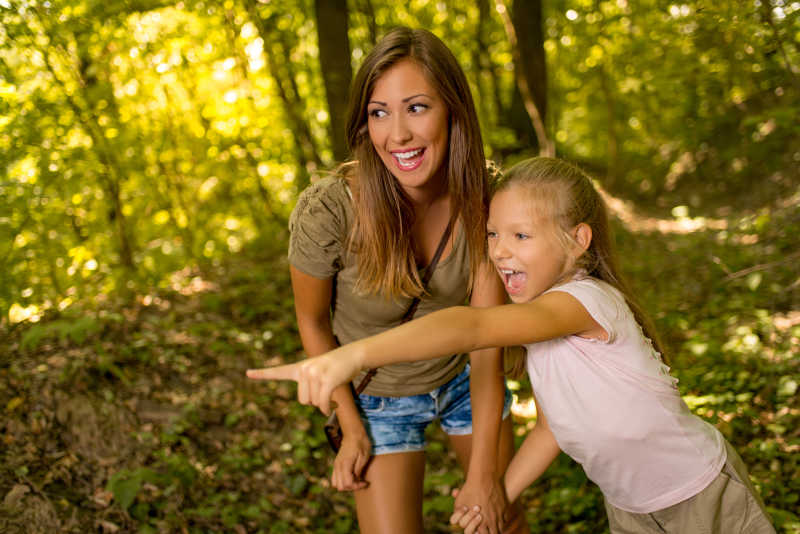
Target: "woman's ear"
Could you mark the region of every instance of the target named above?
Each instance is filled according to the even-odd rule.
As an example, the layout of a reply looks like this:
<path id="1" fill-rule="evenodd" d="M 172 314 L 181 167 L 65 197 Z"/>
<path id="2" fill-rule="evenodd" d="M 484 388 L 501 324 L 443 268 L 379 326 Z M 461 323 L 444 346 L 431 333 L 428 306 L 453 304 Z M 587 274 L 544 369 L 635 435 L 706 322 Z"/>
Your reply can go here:
<path id="1" fill-rule="evenodd" d="M 588 224 L 584 223 L 578 223 L 573 230 L 574 239 L 578 246 L 581 252 L 587 251 L 591 243 L 592 237 L 592 229 Z"/>

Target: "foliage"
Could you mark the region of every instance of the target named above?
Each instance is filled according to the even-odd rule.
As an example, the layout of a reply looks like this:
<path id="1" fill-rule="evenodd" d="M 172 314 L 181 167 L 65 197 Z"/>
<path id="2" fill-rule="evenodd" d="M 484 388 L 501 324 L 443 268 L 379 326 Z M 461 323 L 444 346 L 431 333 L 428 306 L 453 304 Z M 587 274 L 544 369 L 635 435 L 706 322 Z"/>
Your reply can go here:
<path id="1" fill-rule="evenodd" d="M 257 245 L 233 256 L 203 278 L 197 273 L 182 273 L 171 288 L 150 290 L 133 301 L 114 300 L 69 308 L 76 315 L 46 316 L 41 322 L 10 333 L 6 343 L 10 351 L 0 359 L 0 407 L 3 411 L 0 479 L 6 491 L 0 510 L 0 529 L 6 532 L 85 532 L 90 530 L 156 532 L 355 532 L 352 499 L 329 488 L 330 456 L 322 430 L 323 416 L 295 402 L 294 386 L 246 382 L 243 371 L 251 366 L 289 361 L 300 356 L 285 258 Z M 780 532 L 800 533 L 800 518 L 796 513 L 800 485 L 797 480 L 800 416 L 798 403 L 800 319 L 792 309 L 797 301 L 797 276 L 791 262 L 780 261 L 800 227 L 796 211 L 790 207 L 773 212 L 768 220 L 751 216 L 727 219 L 727 230 L 707 229 L 686 233 L 635 231 L 618 222 L 624 265 L 665 334 L 683 395 L 694 411 L 717 426 L 742 454 Z M 522 497 L 533 532 L 597 533 L 607 529 L 601 495 L 576 464 L 563 455 Z M 425 490 L 426 532 L 447 532 L 452 490 L 460 485 L 463 477 L 440 429 L 432 427 Z M 517 415 L 518 439 L 534 421 Z M 524 384 L 516 393 L 520 403 L 529 394 Z M 754 258 L 764 263 L 753 271 Z"/>
<path id="2" fill-rule="evenodd" d="M 6 171 L 0 187 L 4 207 L 0 217 L 0 310 L 7 324 L 37 318 L 44 311 L 109 292 L 168 285 L 168 274 L 185 267 L 205 269 L 283 224 L 297 192 L 312 174 L 332 166 L 327 110 L 319 66 L 313 6 L 306 0 L 276 3 L 241 0 L 219 2 L 151 0 L 125 3 L 82 0 L 6 0 L 0 4 L 0 110 L 0 167 Z M 592 168 L 618 193 L 669 209 L 677 205 L 726 213 L 735 206 L 713 203 L 725 191 L 759 203 L 790 191 L 797 181 L 798 101 L 798 5 L 780 0 L 673 4 L 654 2 L 555 0 L 544 4 L 545 49 L 548 63 L 548 125 L 560 151 Z M 379 34 L 398 24 L 431 28 L 449 45 L 466 71 L 475 94 L 489 155 L 499 160 L 525 149 L 525 114 L 515 89 L 510 49 L 494 2 L 452 3 L 419 1 L 404 5 L 358 1 L 350 8 L 352 63 L 356 68 Z"/>
<path id="3" fill-rule="evenodd" d="M 318 415 L 295 403 L 291 386 L 246 383 L 244 368 L 300 357 L 285 257 L 287 219 L 299 188 L 334 165 L 312 2 L 251 0 L 201 1 L 0 0 L 0 392 L 0 490 L 0 529 L 4 532 L 207 532 L 353 532 L 351 498 L 329 489 L 329 458 Z M 798 360 L 798 184 L 800 3 L 781 0 L 657 2 L 653 0 L 553 0 L 543 3 L 548 99 L 546 123 L 559 153 L 582 163 L 610 193 L 626 269 L 665 336 L 682 392 L 692 409 L 718 427 L 739 449 L 781 532 L 798 532 Z M 524 112 L 514 85 L 512 54 L 497 10 L 514 2 L 356 1 L 349 2 L 351 61 L 355 69 L 381 33 L 398 24 L 430 28 L 448 44 L 464 68 L 475 96 L 488 155 L 504 164 L 530 154 Z M 598 532 L 606 528 L 600 495 L 575 464 L 562 456 L 524 497 L 534 532 Z M 461 481 L 454 457 L 434 441 L 425 485 L 426 532 L 444 532 L 452 491 Z M 532 421 L 517 418 L 522 433 Z"/>
<path id="4" fill-rule="evenodd" d="M 798 86 L 797 44 L 798 14 L 795 5 L 785 7 L 783 2 L 700 2 L 669 5 L 666 10 L 660 2 L 561 2 L 563 12 L 547 20 L 549 40 L 546 45 L 552 61 L 571 66 L 554 71 L 551 88 L 565 97 L 554 101 L 554 106 L 561 106 L 555 136 L 574 158 L 607 161 L 608 182 L 620 188 L 632 188 L 664 206 L 673 207 L 677 195 L 695 207 L 714 208 L 713 194 L 747 192 L 764 200 L 777 190 L 755 183 L 767 179 L 774 184 L 796 183 L 798 154 L 796 150 L 798 129 L 794 111 Z"/>

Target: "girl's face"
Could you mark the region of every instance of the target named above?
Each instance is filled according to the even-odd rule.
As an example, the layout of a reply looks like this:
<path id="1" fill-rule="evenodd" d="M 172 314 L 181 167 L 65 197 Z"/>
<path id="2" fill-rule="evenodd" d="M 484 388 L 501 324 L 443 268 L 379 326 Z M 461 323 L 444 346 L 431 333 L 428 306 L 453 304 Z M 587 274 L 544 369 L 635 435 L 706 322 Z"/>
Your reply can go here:
<path id="1" fill-rule="evenodd" d="M 532 200 L 530 192 L 520 186 L 496 193 L 491 202 L 487 225 L 487 233 L 489 254 L 504 283 L 505 288 L 513 302 L 520 303 L 529 302 L 551 287 L 567 279 L 573 269 L 575 258 L 566 251 L 564 246 L 557 236 L 555 222 L 545 219 L 534 210 L 536 200 Z"/>
<path id="2" fill-rule="evenodd" d="M 384 73 L 376 82 L 367 107 L 369 135 L 374 147 L 384 164 L 407 192 L 412 193 L 414 189 L 441 186 L 430 178 L 439 175 L 448 152 L 449 131 L 447 107 L 437 91 L 428 81 L 420 67 L 411 60 L 401 60 Z"/>

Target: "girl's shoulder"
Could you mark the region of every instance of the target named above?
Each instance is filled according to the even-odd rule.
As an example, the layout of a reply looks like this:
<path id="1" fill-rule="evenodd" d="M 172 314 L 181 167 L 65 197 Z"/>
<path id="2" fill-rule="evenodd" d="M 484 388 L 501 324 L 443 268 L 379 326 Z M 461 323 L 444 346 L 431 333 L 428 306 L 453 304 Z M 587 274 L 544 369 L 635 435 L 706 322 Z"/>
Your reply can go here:
<path id="1" fill-rule="evenodd" d="M 588 276 L 578 276 L 567 282 L 548 291 L 559 291 L 567 293 L 576 298 L 592 317 L 611 335 L 610 326 L 626 319 L 630 312 L 624 297 L 621 292 L 611 285 L 601 280 Z"/>
<path id="2" fill-rule="evenodd" d="M 623 295 L 617 288 L 606 282 L 597 278 L 586 275 L 580 276 L 572 280 L 564 285 L 571 287 L 576 294 L 586 295 L 586 298 L 598 301 L 598 303 L 605 303 L 619 309 L 625 305 L 625 299 Z"/>

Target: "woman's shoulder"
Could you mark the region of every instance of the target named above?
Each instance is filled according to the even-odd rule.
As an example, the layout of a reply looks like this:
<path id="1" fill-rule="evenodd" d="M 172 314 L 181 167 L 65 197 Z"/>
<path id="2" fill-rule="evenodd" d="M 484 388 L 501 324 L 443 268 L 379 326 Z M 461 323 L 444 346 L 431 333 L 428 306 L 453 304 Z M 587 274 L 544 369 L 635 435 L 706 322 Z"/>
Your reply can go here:
<path id="1" fill-rule="evenodd" d="M 339 218 L 344 219 L 350 208 L 351 196 L 346 176 L 338 172 L 330 172 L 318 178 L 303 190 L 298 197 L 297 202 L 291 216 L 291 221 L 295 221 L 299 218 L 311 213 L 317 216 L 321 213 L 328 213 Z"/>
<path id="2" fill-rule="evenodd" d="M 335 201 L 339 202 L 350 199 L 350 194 L 346 175 L 338 171 L 334 171 L 320 176 L 302 191 L 298 199 L 298 205 L 302 202 L 307 202 L 313 199 L 319 199 Z"/>
<path id="3" fill-rule="evenodd" d="M 330 277 L 342 268 L 346 239 L 352 222 L 352 209 L 346 179 L 339 174 L 331 173 L 316 180 L 301 193 L 289 220 L 290 237 L 288 254 L 291 264 L 306 273 L 319 278 Z"/>

